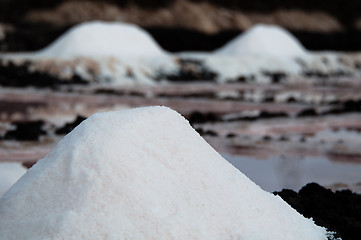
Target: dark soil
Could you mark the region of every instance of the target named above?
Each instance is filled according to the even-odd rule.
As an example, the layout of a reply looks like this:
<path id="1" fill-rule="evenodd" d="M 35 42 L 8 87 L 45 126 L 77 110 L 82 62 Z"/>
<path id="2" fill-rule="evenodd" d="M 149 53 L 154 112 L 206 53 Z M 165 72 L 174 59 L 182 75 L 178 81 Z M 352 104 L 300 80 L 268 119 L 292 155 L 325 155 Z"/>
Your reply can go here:
<path id="1" fill-rule="evenodd" d="M 53 76 L 49 74 L 35 71 L 29 71 L 30 62 L 26 62 L 20 65 L 16 65 L 10 62 L 9 64 L 5 66 L 2 64 L 0 64 L 0 86 L 9 87 L 26 87 L 31 86 L 41 88 L 56 88 L 57 86 L 71 84 L 86 84 L 88 83 L 79 76 L 75 76 L 70 80 L 64 80 L 60 79 L 56 76 Z"/>
<path id="2" fill-rule="evenodd" d="M 37 141 L 41 135 L 45 135 L 47 133 L 42 129 L 45 122 L 41 121 L 30 121 L 28 122 L 14 122 L 13 124 L 16 128 L 13 130 L 9 131 L 5 134 L 4 139 L 8 140 L 27 141 Z"/>
<path id="3" fill-rule="evenodd" d="M 74 122 L 68 123 L 67 123 L 62 127 L 56 130 L 55 133 L 58 134 L 64 134 L 64 135 L 69 133 L 70 132 L 83 121 L 87 119 L 81 116 L 77 116 L 77 117 Z"/>
<path id="4" fill-rule="evenodd" d="M 333 231 L 338 234 L 334 235 L 340 237 L 344 240 L 360 240 L 361 232 L 361 195 L 352 192 L 348 190 L 337 191 L 335 193 L 328 189 L 322 187 L 315 183 L 311 183 L 302 188 L 298 193 L 291 190 L 283 190 L 280 192 L 275 192 L 274 194 L 278 195 L 284 199 L 288 203 L 299 212 L 308 218 L 313 218 L 313 219 L 317 225 L 326 227 L 329 231 Z"/>
<path id="5" fill-rule="evenodd" d="M 218 74 L 212 71 L 205 66 L 203 62 L 199 60 L 189 59 L 179 59 L 178 61 L 179 67 L 179 71 L 175 73 L 166 75 L 161 75 L 155 78 L 160 80 L 165 79 L 172 82 L 192 82 L 196 81 L 209 82 L 214 82 L 217 77 Z"/>
<path id="6" fill-rule="evenodd" d="M 199 123 L 213 122 L 218 121 L 220 120 L 218 116 L 215 114 L 210 112 L 208 113 L 204 113 L 196 111 L 197 112 L 192 112 L 187 118 L 190 123 L 190 124 Z"/>
<path id="7" fill-rule="evenodd" d="M 71 80 L 63 80 L 49 74 L 35 71 L 29 71 L 30 62 L 25 62 L 24 64 L 16 65 L 11 62 L 6 66 L 0 62 L 0 86 L 11 87 L 25 87 L 30 86 L 42 88 L 54 88 L 60 85 L 69 84 L 84 84 L 88 83 L 78 76 L 74 76 Z"/>

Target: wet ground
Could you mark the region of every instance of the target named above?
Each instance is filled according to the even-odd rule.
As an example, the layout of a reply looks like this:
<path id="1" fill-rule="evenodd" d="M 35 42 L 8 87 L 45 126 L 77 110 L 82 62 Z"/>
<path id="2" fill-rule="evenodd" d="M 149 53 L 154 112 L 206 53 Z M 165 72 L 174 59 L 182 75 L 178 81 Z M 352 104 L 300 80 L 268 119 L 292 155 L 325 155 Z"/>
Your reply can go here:
<path id="1" fill-rule="evenodd" d="M 280 191 L 283 189 L 291 189 L 295 191 L 299 191 L 304 186 L 309 183 L 314 182 L 326 187 L 334 190 L 341 189 L 350 189 L 361 194 L 361 182 L 360 180 L 361 164 L 349 163 L 340 163 L 331 161 L 327 158 L 315 157 L 307 157 L 303 158 L 298 156 L 289 156 L 285 155 L 266 159 L 256 159 L 251 157 L 239 156 L 233 156 L 224 154 L 223 157 L 261 187 L 263 189 L 270 192 L 276 191 Z"/>

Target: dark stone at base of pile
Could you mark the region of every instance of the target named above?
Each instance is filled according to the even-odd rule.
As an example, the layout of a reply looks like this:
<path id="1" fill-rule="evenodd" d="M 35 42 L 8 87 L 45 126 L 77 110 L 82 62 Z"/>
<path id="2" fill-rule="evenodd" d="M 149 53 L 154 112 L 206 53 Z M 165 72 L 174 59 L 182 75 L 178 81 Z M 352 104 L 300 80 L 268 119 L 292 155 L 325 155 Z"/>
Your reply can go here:
<path id="1" fill-rule="evenodd" d="M 171 82 L 191 82 L 195 81 L 206 82 L 214 82 L 218 75 L 217 73 L 212 71 L 203 64 L 205 63 L 201 60 L 191 59 L 185 59 L 181 58 L 179 59 L 178 60 L 179 70 L 176 72 L 172 74 L 162 74 L 162 73 L 155 77 L 156 80 L 166 79 Z"/>
<path id="2" fill-rule="evenodd" d="M 299 212 L 308 218 L 313 218 L 313 219 L 317 225 L 326 227 L 329 231 L 333 231 L 337 233 L 334 237 L 340 237 L 344 240 L 359 240 L 361 235 L 361 194 L 352 193 L 350 190 L 345 190 L 333 192 L 330 190 L 322 187 L 315 183 L 309 183 L 297 193 L 291 190 L 284 189 L 280 192 L 274 192 L 274 194 L 278 195 Z"/>
<path id="3" fill-rule="evenodd" d="M 70 132 L 76 127 L 83 121 L 87 118 L 81 116 L 77 116 L 77 117 L 74 121 L 74 122 L 67 123 L 62 127 L 56 130 L 55 133 L 58 134 L 64 134 L 64 135 L 69 133 Z"/>
<path id="4" fill-rule="evenodd" d="M 39 121 L 19 122 L 15 122 L 12 124 L 16 127 L 14 128 L 16 129 L 8 131 L 3 138 L 3 139 L 7 140 L 28 141 L 38 141 L 41 135 L 45 135 L 46 133 L 42 128 L 44 124 L 44 122 L 40 120 Z"/>

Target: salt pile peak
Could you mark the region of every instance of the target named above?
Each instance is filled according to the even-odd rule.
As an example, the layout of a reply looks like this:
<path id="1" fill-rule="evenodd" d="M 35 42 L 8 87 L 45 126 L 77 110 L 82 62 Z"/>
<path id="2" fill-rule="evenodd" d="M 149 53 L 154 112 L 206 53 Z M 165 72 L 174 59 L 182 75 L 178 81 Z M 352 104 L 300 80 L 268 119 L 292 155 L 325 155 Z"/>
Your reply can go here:
<path id="1" fill-rule="evenodd" d="M 0 200 L 0 232 L 3 239 L 155 239 L 159 240 L 180 239 L 219 240 L 223 239 L 254 240 L 326 240 L 326 230 L 315 225 L 313 221 L 302 216 L 289 206 L 279 197 L 264 191 L 219 155 L 189 124 L 180 114 L 166 107 L 148 107 L 96 114 L 84 121 L 61 141 L 57 145 L 52 152 L 30 169 Z"/>
<path id="2" fill-rule="evenodd" d="M 111 56 L 118 57 L 141 56 L 155 56 L 165 54 L 152 37 L 144 30 L 135 25 L 131 24 L 116 22 L 108 22 L 94 21 L 80 24 L 72 28 L 61 36 L 54 42 L 50 45 L 37 53 L 39 56 L 52 57 L 72 58 L 73 57 L 98 57 Z"/>
<path id="3" fill-rule="evenodd" d="M 219 49 L 215 51 L 216 54 L 227 55 L 236 55 L 243 56 L 252 55 L 267 56 L 267 55 L 280 57 L 287 56 L 285 57 L 301 56 L 306 54 L 307 52 L 300 42 L 290 33 L 285 29 L 281 27 L 274 25 L 258 24 L 246 31 L 245 33 L 241 34 Z"/>

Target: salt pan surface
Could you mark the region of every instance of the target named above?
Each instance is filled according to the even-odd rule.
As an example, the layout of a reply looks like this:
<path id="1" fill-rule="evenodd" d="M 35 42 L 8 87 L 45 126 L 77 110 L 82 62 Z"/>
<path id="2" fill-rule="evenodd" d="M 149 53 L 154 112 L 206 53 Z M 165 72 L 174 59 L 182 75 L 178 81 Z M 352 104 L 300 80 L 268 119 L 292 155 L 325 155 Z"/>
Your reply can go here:
<path id="1" fill-rule="evenodd" d="M 3 162 L 1 163 L 0 164 L 0 197 L 26 172 L 26 168 L 20 163 L 12 162 Z"/>
<path id="2" fill-rule="evenodd" d="M 117 22 L 106 22 L 94 21 L 80 24 L 72 28 L 60 37 L 53 43 L 44 49 L 38 52 L 38 56 L 69 58 L 83 56 L 91 57 L 112 56 L 117 57 L 142 56 L 154 56 L 161 55 L 165 53 L 147 32 L 135 25 Z"/>
<path id="3" fill-rule="evenodd" d="M 268 55 L 280 57 L 283 56 L 292 57 L 296 56 L 305 55 L 306 51 L 299 41 L 290 33 L 288 31 L 281 27 L 273 25 L 258 24 L 253 27 L 237 37 L 231 41 L 221 48 L 215 51 L 216 54 L 227 55 L 238 55 L 242 56 L 253 55 L 266 56 Z"/>
<path id="4" fill-rule="evenodd" d="M 303 217 L 288 205 L 279 197 L 264 191 L 220 156 L 189 124 L 182 116 L 166 107 L 148 107 L 135 109 L 95 114 L 83 122 L 62 140 L 51 153 L 31 168 L 0 200 L 0 227 L 1 239 L 151 239 L 164 240 L 175 239 L 224 240 L 228 239 L 249 240 L 326 240 L 326 230 L 315 225 L 312 220 Z"/>

